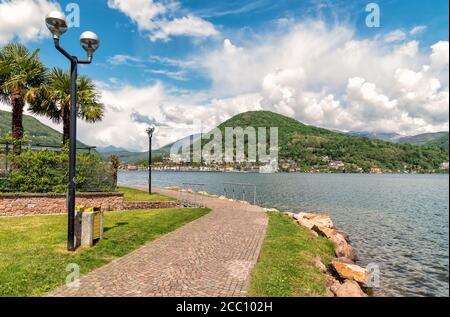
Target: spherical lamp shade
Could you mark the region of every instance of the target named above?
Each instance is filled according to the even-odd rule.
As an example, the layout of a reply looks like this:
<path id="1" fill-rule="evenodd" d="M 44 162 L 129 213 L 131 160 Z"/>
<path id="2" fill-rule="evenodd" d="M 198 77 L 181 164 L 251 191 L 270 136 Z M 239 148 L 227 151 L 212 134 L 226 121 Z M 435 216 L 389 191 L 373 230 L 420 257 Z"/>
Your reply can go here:
<path id="1" fill-rule="evenodd" d="M 99 38 L 95 33 L 90 31 L 86 31 L 81 34 L 80 39 L 80 43 L 83 48 L 88 54 L 88 55 L 92 56 L 95 51 L 99 48 L 100 42 Z"/>
<path id="2" fill-rule="evenodd" d="M 153 127 L 149 127 L 146 131 L 150 139 L 151 137 L 152 139 L 153 134 L 155 130 L 155 128 Z"/>
<path id="3" fill-rule="evenodd" d="M 45 20 L 47 27 L 53 35 L 55 38 L 59 38 L 59 36 L 63 34 L 67 31 L 68 27 L 68 26 L 65 15 L 62 12 L 58 11 L 53 11 L 48 14 L 47 15 Z"/>

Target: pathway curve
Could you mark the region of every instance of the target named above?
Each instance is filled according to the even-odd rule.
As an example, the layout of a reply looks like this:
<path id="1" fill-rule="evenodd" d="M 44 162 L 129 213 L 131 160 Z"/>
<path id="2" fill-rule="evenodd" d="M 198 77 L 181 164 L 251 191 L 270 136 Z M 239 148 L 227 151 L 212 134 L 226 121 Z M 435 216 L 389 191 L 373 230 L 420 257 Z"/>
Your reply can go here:
<path id="1" fill-rule="evenodd" d="M 209 214 L 151 242 L 123 257 L 116 259 L 108 264 L 81 277 L 79 288 L 62 287 L 47 295 L 51 296 L 216 296 L 246 296 L 252 270 L 258 258 L 259 252 L 264 239 L 268 220 L 263 208 L 211 197 L 203 197 L 203 203 L 212 210 Z M 157 188 L 158 193 L 176 197 L 176 192 Z M 185 195 L 190 200 L 195 198 L 191 195 Z"/>

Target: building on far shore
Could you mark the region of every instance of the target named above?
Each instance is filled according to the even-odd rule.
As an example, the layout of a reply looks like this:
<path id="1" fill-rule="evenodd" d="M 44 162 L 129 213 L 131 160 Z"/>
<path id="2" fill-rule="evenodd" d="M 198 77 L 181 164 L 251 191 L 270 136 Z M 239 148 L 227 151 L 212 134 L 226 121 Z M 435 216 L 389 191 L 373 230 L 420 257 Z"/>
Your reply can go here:
<path id="1" fill-rule="evenodd" d="M 445 162 L 440 165 L 440 169 L 449 169 L 449 162 Z"/>

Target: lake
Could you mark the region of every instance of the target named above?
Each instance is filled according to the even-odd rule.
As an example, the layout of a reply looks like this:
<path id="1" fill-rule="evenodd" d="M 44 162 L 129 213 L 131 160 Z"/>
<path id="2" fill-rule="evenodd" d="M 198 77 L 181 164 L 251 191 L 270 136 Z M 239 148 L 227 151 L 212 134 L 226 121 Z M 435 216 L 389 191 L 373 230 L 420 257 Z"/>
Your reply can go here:
<path id="1" fill-rule="evenodd" d="M 335 226 L 349 233 L 352 245 L 360 260 L 357 264 L 364 266 L 370 263 L 377 263 L 380 268 L 380 287 L 375 290 L 375 296 L 449 296 L 449 175 L 345 174 L 316 174 L 286 173 L 270 174 L 248 173 L 177 172 L 153 172 L 153 186 L 169 186 L 190 187 L 196 190 L 203 190 L 210 193 L 222 195 L 226 186 L 228 196 L 233 196 L 233 190 L 236 198 L 242 198 L 242 186 L 223 185 L 228 182 L 256 184 L 257 204 L 266 207 L 273 207 L 284 211 L 301 212 L 326 213 L 332 215 Z M 119 183 L 133 185 L 147 185 L 147 171 L 120 171 L 119 176 Z M 249 186 L 245 192 L 245 199 L 253 203 L 253 189 Z M 201 183 L 205 186 L 182 185 L 186 183 Z"/>

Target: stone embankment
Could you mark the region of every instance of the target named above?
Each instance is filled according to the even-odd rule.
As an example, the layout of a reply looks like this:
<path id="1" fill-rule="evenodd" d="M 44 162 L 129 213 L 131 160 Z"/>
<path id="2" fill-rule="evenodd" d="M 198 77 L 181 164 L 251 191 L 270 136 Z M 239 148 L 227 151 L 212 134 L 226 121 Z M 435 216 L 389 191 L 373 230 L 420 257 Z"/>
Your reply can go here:
<path id="1" fill-rule="evenodd" d="M 327 283 L 327 295 L 331 297 L 367 297 L 371 290 L 368 284 L 369 273 L 367 269 L 359 266 L 355 263 L 357 257 L 353 249 L 349 243 L 349 236 L 344 232 L 336 229 L 329 215 L 322 214 L 300 213 L 296 214 L 287 212 L 286 214 L 294 220 L 298 224 L 310 230 L 314 235 L 324 237 L 330 240 L 334 245 L 334 250 L 336 258 L 332 260 L 328 267 L 323 264 L 319 258 L 315 259 L 315 266 L 321 270 L 326 275 Z M 266 209 L 269 211 L 278 211 L 275 209 Z"/>

